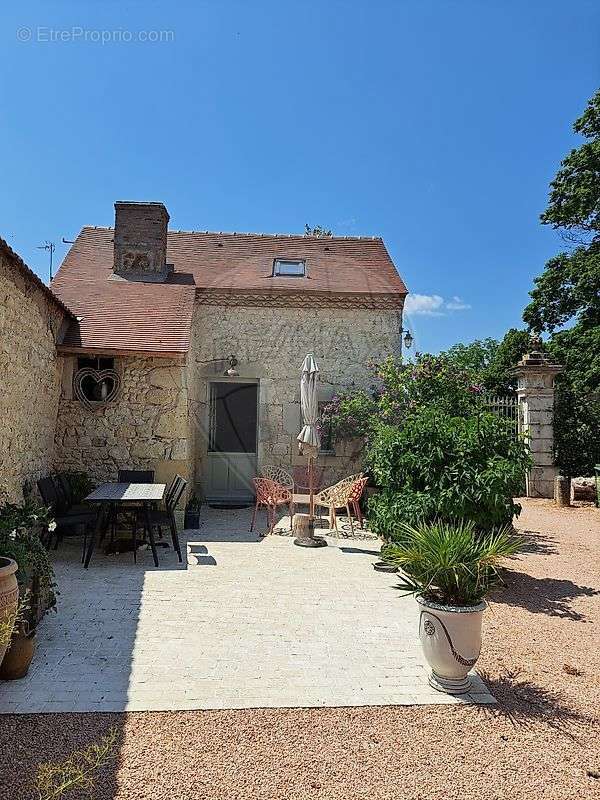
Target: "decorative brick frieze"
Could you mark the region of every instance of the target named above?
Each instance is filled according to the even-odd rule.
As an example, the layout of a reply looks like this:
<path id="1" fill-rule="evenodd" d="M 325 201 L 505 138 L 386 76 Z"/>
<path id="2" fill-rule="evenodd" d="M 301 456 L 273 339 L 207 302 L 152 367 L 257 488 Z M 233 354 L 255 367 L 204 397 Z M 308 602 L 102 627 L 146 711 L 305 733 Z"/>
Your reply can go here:
<path id="1" fill-rule="evenodd" d="M 404 296 L 397 294 L 358 294 L 326 293 L 286 292 L 230 291 L 203 289 L 196 292 L 197 298 L 201 305 L 220 306 L 228 308 L 235 307 L 309 308 L 320 309 L 326 308 L 347 309 L 402 310 L 404 303 Z"/>

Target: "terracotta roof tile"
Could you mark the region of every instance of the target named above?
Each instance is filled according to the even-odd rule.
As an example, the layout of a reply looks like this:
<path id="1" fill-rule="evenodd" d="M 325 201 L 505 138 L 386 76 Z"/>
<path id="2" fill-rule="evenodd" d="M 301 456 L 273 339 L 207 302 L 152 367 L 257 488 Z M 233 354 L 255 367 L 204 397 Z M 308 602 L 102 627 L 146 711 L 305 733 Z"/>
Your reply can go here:
<path id="1" fill-rule="evenodd" d="M 188 351 L 195 290 L 236 291 L 271 293 L 286 292 L 385 295 L 407 295 L 407 290 L 380 238 L 344 237 L 320 238 L 316 237 L 234 233 L 169 231 L 167 260 L 174 265 L 174 270 L 165 283 L 140 283 L 113 279 L 113 228 L 84 227 L 68 253 L 52 284 L 52 289 L 82 320 L 68 331 L 64 346 L 163 353 L 183 353 Z M 306 277 L 272 277 L 275 258 L 306 260 Z"/>

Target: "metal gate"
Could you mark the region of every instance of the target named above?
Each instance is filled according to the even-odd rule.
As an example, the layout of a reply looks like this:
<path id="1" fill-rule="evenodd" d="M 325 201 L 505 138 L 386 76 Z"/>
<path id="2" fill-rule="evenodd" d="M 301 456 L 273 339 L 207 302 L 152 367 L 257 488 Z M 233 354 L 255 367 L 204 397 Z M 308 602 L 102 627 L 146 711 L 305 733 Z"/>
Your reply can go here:
<path id="1" fill-rule="evenodd" d="M 488 410 L 509 422 L 515 439 L 517 439 L 522 429 L 522 421 L 520 415 L 520 405 L 516 395 L 484 395 L 482 399 L 482 403 Z"/>

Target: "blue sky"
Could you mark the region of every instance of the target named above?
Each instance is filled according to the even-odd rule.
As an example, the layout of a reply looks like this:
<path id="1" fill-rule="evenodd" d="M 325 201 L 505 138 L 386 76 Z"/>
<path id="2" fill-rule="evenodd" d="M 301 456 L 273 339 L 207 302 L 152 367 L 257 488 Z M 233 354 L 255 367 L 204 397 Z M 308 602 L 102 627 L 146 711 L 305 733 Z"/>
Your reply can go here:
<path id="1" fill-rule="evenodd" d="M 37 273 L 47 279 L 47 254 L 36 247 L 46 239 L 56 241 L 58 262 L 66 251 L 60 237 L 73 238 L 83 224 L 112 225 L 115 199 L 161 200 L 169 207 L 172 228 L 301 233 L 305 222 L 331 227 L 337 235 L 382 235 L 398 268 L 415 298 L 411 320 L 419 349 L 435 351 L 459 341 L 502 334 L 518 324 L 533 279 L 562 244 L 555 233 L 539 225 L 550 181 L 563 155 L 577 143 L 570 126 L 598 85 L 600 5 L 579 0 L 444 2 L 260 2 L 109 2 L 27 2 L 2 11 L 0 66 L 2 189 L 0 196 L 0 233 Z"/>

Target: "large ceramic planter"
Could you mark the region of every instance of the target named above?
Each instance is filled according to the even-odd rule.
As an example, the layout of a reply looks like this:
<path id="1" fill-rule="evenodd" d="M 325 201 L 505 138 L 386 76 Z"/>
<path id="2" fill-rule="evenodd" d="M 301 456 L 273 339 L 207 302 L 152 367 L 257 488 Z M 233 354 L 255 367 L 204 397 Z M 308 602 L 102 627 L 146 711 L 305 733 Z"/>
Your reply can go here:
<path id="1" fill-rule="evenodd" d="M 0 666 L 0 680 L 14 680 L 23 678 L 27 675 L 35 650 L 36 639 L 34 633 L 27 634 L 21 633 L 14 635 L 9 648 L 4 657 Z"/>
<path id="2" fill-rule="evenodd" d="M 447 606 L 427 601 L 418 595 L 417 600 L 420 607 L 419 635 L 425 657 L 431 669 L 429 680 L 430 685 L 437 690 L 451 694 L 463 694 L 469 692 L 471 687 L 469 673 L 479 657 L 481 646 L 482 615 L 486 607 L 484 602 L 474 606 Z"/>
<path id="3" fill-rule="evenodd" d="M 15 616 L 17 609 L 19 592 L 16 578 L 17 564 L 14 560 L 0 556 L 0 623 L 4 628 L 4 623 L 8 623 Z M 0 662 L 1 662 L 8 647 L 10 640 L 4 643 L 0 640 Z"/>

